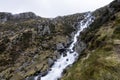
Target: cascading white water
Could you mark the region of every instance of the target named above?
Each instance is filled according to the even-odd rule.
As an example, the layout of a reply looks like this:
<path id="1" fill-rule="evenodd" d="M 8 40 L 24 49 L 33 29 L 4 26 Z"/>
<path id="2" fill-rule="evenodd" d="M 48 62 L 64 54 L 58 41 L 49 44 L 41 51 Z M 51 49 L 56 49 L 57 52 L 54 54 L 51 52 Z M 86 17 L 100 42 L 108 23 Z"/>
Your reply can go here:
<path id="1" fill-rule="evenodd" d="M 84 19 L 81 21 L 80 21 L 79 25 L 79 29 L 75 35 L 74 36 L 73 41 L 69 48 L 68 47 L 69 50 L 67 52 L 67 56 L 65 56 L 61 55 L 61 56 L 54 64 L 51 68 L 51 69 L 48 73 L 48 74 L 42 77 L 41 76 L 41 80 L 56 80 L 62 77 L 62 73 L 64 69 L 75 62 L 78 57 L 78 53 L 73 50 L 73 48 L 74 48 L 77 41 L 77 37 L 79 36 L 81 31 L 83 31 L 83 29 L 87 27 L 93 22 L 93 18 L 94 18 L 91 14 L 90 12 L 86 14 Z M 38 77 L 39 75 L 35 77 L 35 80 L 38 80 Z"/>

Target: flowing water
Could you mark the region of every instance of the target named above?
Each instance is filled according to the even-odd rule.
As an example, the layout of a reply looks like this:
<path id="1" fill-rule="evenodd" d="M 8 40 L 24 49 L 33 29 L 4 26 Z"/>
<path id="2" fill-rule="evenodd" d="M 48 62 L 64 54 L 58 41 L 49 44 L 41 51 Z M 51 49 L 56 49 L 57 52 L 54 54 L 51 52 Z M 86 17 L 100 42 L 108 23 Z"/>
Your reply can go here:
<path id="1" fill-rule="evenodd" d="M 79 26 L 79 28 L 77 32 L 74 36 L 73 41 L 68 49 L 67 54 L 66 52 L 67 56 L 60 55 L 62 56 L 58 59 L 57 60 L 54 64 L 50 69 L 50 70 L 47 75 L 46 75 L 42 77 L 41 76 L 41 80 L 57 80 L 62 77 L 62 72 L 63 74 L 64 69 L 70 65 L 71 65 L 75 62 L 78 57 L 78 53 L 73 50 L 75 49 L 73 49 L 75 46 L 77 41 L 77 37 L 79 36 L 81 31 L 83 31 L 83 29 L 84 29 L 90 25 L 93 21 L 93 17 L 94 18 L 91 14 L 90 11 L 88 14 L 87 12 L 84 16 L 85 18 L 81 21 L 80 22 L 78 26 Z M 41 75 L 37 75 L 39 76 L 36 76 L 34 80 L 38 80 L 38 77 Z"/>

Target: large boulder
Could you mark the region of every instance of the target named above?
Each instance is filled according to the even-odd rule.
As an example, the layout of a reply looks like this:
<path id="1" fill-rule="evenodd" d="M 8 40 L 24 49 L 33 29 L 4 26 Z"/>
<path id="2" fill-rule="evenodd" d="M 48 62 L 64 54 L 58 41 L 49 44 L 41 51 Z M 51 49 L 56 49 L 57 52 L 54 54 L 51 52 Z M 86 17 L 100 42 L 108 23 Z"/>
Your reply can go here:
<path id="1" fill-rule="evenodd" d="M 56 45 L 56 49 L 59 50 L 64 49 L 64 47 L 63 43 L 59 43 Z"/>
<path id="2" fill-rule="evenodd" d="M 54 60 L 50 58 L 48 58 L 48 64 L 50 68 L 54 63 Z"/>
<path id="3" fill-rule="evenodd" d="M 77 42 L 77 43 L 75 47 L 75 51 L 78 53 L 82 53 L 80 52 L 82 51 L 86 48 L 86 44 L 81 41 Z"/>

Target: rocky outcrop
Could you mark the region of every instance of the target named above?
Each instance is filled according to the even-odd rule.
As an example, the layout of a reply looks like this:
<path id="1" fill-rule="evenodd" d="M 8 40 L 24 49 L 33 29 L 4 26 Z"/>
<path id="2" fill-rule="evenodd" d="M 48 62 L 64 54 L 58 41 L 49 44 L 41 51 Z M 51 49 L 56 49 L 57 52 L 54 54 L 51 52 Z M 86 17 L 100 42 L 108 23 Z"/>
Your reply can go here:
<path id="1" fill-rule="evenodd" d="M 22 13 L 18 14 L 14 14 L 14 15 L 10 13 L 2 12 L 0 12 L 0 22 L 4 22 L 14 20 L 19 20 L 30 19 L 34 19 L 38 17 L 38 15 L 37 17 L 34 13 L 30 12 Z"/>
<path id="2" fill-rule="evenodd" d="M 13 20 L 20 19 L 31 19 L 32 18 L 33 19 L 38 17 L 34 14 L 35 13 L 29 12 L 25 13 L 22 13 L 13 15 L 10 19 L 15 19 Z"/>
<path id="3" fill-rule="evenodd" d="M 45 34 L 49 35 L 51 32 L 49 26 L 44 26 L 40 25 L 39 27 L 38 25 L 38 33 L 40 36 L 44 36 Z"/>
<path id="4" fill-rule="evenodd" d="M 81 53 L 86 47 L 86 44 L 80 40 L 79 40 L 76 45 L 75 50 L 77 53 Z"/>
<path id="5" fill-rule="evenodd" d="M 2 12 L 4 13 L 0 13 L 0 22 L 5 22 L 10 18 L 12 14 L 10 13 L 6 13 Z"/>

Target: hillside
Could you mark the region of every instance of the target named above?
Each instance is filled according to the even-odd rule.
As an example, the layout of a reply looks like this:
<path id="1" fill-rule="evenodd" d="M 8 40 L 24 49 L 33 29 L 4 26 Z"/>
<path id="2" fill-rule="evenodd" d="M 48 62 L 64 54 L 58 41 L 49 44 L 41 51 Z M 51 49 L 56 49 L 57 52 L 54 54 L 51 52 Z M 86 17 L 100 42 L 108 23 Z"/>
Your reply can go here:
<path id="1" fill-rule="evenodd" d="M 120 44 L 120 2 L 116 0 L 109 4 L 109 5 L 99 9 L 92 13 L 94 14 L 96 18 L 94 22 L 90 25 L 90 27 L 85 30 L 82 34 L 80 38 L 81 40 L 87 44 L 87 47 L 81 54 L 78 61 L 69 69 L 67 71 L 65 75 L 64 75 L 62 80 L 120 80 Z"/>
<path id="2" fill-rule="evenodd" d="M 82 20 L 84 13 L 80 14 L 70 15 L 69 16 L 57 17 L 53 19 L 44 18 L 37 16 L 33 13 L 31 12 L 16 14 L 14 15 L 10 13 L 1 12 L 0 15 L 0 80 L 2 79 L 9 80 L 22 80 L 29 76 L 36 75 L 41 72 L 42 72 L 42 75 L 44 75 L 48 72 L 47 71 L 52 65 L 56 59 L 60 57 L 62 51 L 63 53 L 64 51 L 64 50 L 71 42 L 71 37 L 73 37 L 74 33 L 77 29 L 78 28 L 73 26 L 76 25 L 77 25 L 78 21 Z"/>
<path id="3" fill-rule="evenodd" d="M 34 76 L 41 74 L 41 76 L 43 76 L 47 74 L 50 69 L 50 68 L 54 63 L 60 56 L 62 53 L 65 57 L 67 49 L 70 45 L 72 43 L 72 39 L 74 35 L 78 29 L 79 22 L 85 18 L 85 16 L 84 15 L 88 12 L 84 13 L 80 13 L 66 16 L 61 16 L 54 18 L 51 19 L 38 16 L 31 12 L 22 13 L 18 14 L 14 14 L 5 12 L 0 12 L 0 80 L 25 80 L 27 77 L 27 80 L 33 80 Z M 64 74 L 61 80 L 120 80 L 120 26 L 120 0 L 115 0 L 108 5 L 92 12 L 92 14 L 95 18 L 94 22 L 87 28 L 81 32 L 81 35 L 77 38 L 79 39 L 76 45 L 75 46 L 75 51 L 80 54 L 78 59 L 71 67 L 67 68 L 64 72 Z M 80 51 L 83 50 L 82 52 Z"/>

